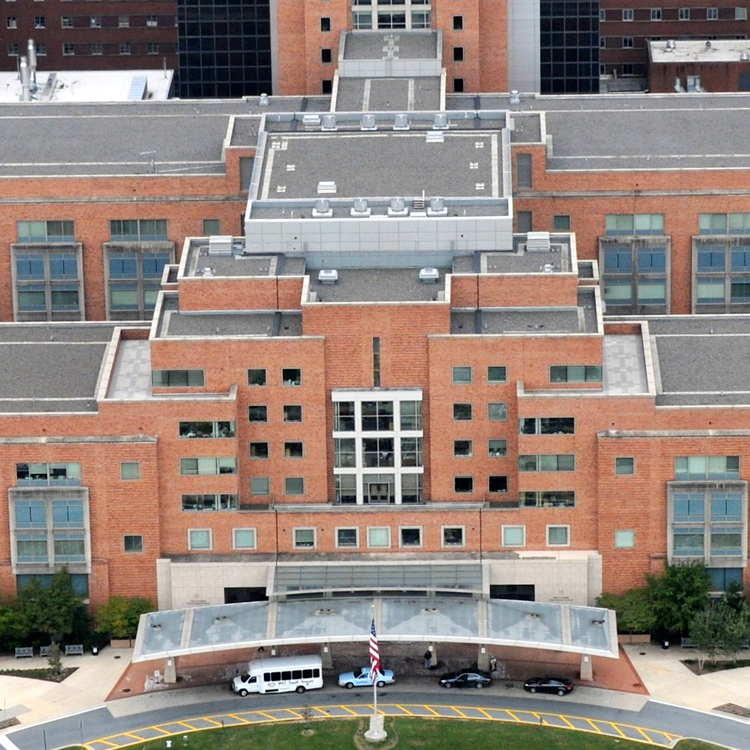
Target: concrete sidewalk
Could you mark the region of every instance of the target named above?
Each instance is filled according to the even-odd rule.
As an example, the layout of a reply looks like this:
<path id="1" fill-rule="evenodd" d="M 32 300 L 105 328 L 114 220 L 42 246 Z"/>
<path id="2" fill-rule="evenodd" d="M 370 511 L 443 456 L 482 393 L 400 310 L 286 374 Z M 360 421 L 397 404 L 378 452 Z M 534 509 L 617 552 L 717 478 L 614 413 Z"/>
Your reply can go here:
<path id="1" fill-rule="evenodd" d="M 650 696 L 589 687 L 577 687 L 575 700 L 595 705 L 638 711 L 649 699 L 696 709 L 711 711 L 728 702 L 750 709 L 750 667 L 697 676 L 681 663 L 682 659 L 696 658 L 696 652 L 673 647 L 665 651 L 658 645 L 626 645 L 626 651 Z M 28 726 L 105 705 L 105 699 L 120 679 L 131 658 L 132 650 L 104 648 L 97 656 L 88 653 L 83 656 L 63 657 L 64 666 L 77 667 L 77 671 L 60 684 L 24 678 L 0 676 L 0 718 L 15 718 L 23 725 Z M 114 716 L 122 716 L 170 706 L 198 704 L 229 695 L 226 686 L 207 687 L 155 692 L 140 696 L 111 701 L 107 705 Z M 24 669 L 47 666 L 46 658 L 17 659 L 0 656 L 0 669 Z M 425 676 L 399 680 L 399 688 L 424 693 Z M 526 695 L 517 680 L 512 688 L 501 683 L 488 690 L 500 690 L 508 696 Z M 18 727 L 17 723 L 1 731 L 6 732 Z"/>

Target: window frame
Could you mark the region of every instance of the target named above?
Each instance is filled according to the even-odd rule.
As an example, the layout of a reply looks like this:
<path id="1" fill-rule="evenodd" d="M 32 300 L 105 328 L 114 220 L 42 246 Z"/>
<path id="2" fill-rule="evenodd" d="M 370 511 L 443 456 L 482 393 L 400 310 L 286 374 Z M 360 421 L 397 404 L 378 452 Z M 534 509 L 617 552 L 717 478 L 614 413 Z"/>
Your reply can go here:
<path id="1" fill-rule="evenodd" d="M 296 550 L 312 550 L 317 549 L 317 527 L 294 527 L 292 530 L 292 548 Z M 312 532 L 312 542 L 300 542 L 298 536 L 300 532 L 306 532 L 304 533 Z"/>
<path id="2" fill-rule="evenodd" d="M 421 549 L 424 545 L 424 530 L 422 526 L 399 526 L 399 535 L 398 537 L 400 549 Z M 404 532 L 413 532 L 417 530 L 419 538 L 417 543 L 405 543 L 404 538 Z"/>
<path id="3" fill-rule="evenodd" d="M 515 524 L 511 525 L 501 525 L 501 547 L 526 547 L 527 543 L 526 532 L 526 525 Z M 518 542 L 509 541 L 508 534 L 513 531 L 520 531 L 522 541 Z"/>
<path id="4" fill-rule="evenodd" d="M 335 532 L 335 543 L 336 549 L 359 549 L 360 545 L 360 538 L 359 527 L 335 527 L 334 534 Z M 354 532 L 354 543 L 352 544 L 342 543 L 340 536 L 341 532 Z"/>
<path id="5" fill-rule="evenodd" d="M 465 526 L 445 525 L 441 527 L 441 547 L 445 549 L 451 549 L 466 548 L 466 535 Z M 446 541 L 446 533 L 453 531 L 460 531 L 460 542 L 450 542 Z"/>
<path id="6" fill-rule="evenodd" d="M 141 534 L 123 534 L 123 552 L 126 554 L 142 554 L 144 551 L 144 536 Z M 135 548 L 129 548 L 129 544 L 128 540 L 132 540 L 130 546 Z M 134 540 L 140 540 L 139 544 Z"/>
<path id="7" fill-rule="evenodd" d="M 140 461 L 120 461 L 120 479 L 123 481 L 140 481 L 141 477 L 140 466 Z M 126 472 L 125 467 L 129 467 L 130 471 L 134 466 L 135 468 L 134 476 L 125 476 Z"/>
<path id="8" fill-rule="evenodd" d="M 256 550 L 258 545 L 257 531 L 257 527 L 240 527 L 232 529 L 232 548 L 235 550 Z M 252 545 L 238 544 L 238 533 L 248 532 L 252 533 L 253 537 Z"/>
<path id="9" fill-rule="evenodd" d="M 392 547 L 391 528 L 390 526 L 367 526 L 367 549 L 389 549 Z M 373 532 L 387 532 L 387 543 L 383 544 L 373 544 L 371 534 Z"/>
<path id="10" fill-rule="evenodd" d="M 635 475 L 635 457 L 629 456 L 617 456 L 615 459 L 614 473 L 618 476 L 628 476 Z"/>
<path id="11" fill-rule="evenodd" d="M 188 544 L 188 551 L 211 551 L 213 548 L 212 528 L 187 528 Z M 194 535 L 198 534 L 205 534 L 207 538 L 207 545 L 199 545 L 194 543 Z"/>
<path id="12" fill-rule="evenodd" d="M 547 547 L 571 547 L 571 528 L 570 524 L 547 524 L 545 531 L 545 539 Z M 550 532 L 565 529 L 566 541 L 564 542 L 552 542 L 550 536 Z"/>

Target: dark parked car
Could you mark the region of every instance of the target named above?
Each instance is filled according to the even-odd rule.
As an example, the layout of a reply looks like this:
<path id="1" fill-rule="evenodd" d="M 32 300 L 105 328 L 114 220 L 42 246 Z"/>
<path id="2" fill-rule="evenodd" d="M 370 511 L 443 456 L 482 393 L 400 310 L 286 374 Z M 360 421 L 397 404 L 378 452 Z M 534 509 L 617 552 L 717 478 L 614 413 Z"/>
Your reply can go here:
<path id="1" fill-rule="evenodd" d="M 459 688 L 468 687 L 480 689 L 492 685 L 492 680 L 491 675 L 487 672 L 479 670 L 468 670 L 456 672 L 448 673 L 441 676 L 438 683 L 445 688 L 451 688 L 455 687 Z"/>
<path id="2" fill-rule="evenodd" d="M 524 689 L 531 693 L 550 693 L 562 696 L 566 695 L 573 691 L 573 685 L 569 679 L 550 676 L 528 679 L 524 685 Z"/>

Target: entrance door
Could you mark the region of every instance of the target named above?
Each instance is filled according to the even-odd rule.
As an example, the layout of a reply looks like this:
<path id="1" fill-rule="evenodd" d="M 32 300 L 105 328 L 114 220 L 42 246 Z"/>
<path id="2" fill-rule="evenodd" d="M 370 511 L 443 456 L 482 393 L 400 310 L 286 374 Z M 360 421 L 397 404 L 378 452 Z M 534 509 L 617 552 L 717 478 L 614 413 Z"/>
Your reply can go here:
<path id="1" fill-rule="evenodd" d="M 372 504 L 388 504 L 390 501 L 390 484 L 383 482 L 372 482 L 368 484 L 368 502 Z"/>

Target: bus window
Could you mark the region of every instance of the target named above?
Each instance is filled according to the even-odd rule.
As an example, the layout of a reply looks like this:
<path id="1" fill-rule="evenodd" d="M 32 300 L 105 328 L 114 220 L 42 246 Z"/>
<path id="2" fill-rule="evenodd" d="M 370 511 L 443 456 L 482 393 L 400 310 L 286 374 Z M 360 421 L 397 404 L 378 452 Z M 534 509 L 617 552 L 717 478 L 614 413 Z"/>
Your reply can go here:
<path id="1" fill-rule="evenodd" d="M 303 672 L 303 678 L 306 679 L 311 679 L 313 676 L 313 670 L 311 669 L 304 669 Z"/>
<path id="2" fill-rule="evenodd" d="M 292 675 L 291 671 L 283 671 L 281 674 L 281 680 L 283 681 L 287 681 L 291 680 L 291 675 Z"/>
<path id="3" fill-rule="evenodd" d="M 292 680 L 298 680 L 302 679 L 302 670 L 293 670 L 292 673 Z"/>
<path id="4" fill-rule="evenodd" d="M 273 672 L 270 674 L 271 680 L 272 682 L 276 682 L 280 681 L 281 677 L 281 673 L 279 672 Z"/>
<path id="5" fill-rule="evenodd" d="M 319 678 L 320 676 L 320 670 L 317 668 L 316 667 L 313 671 L 313 677 L 315 678 Z"/>

